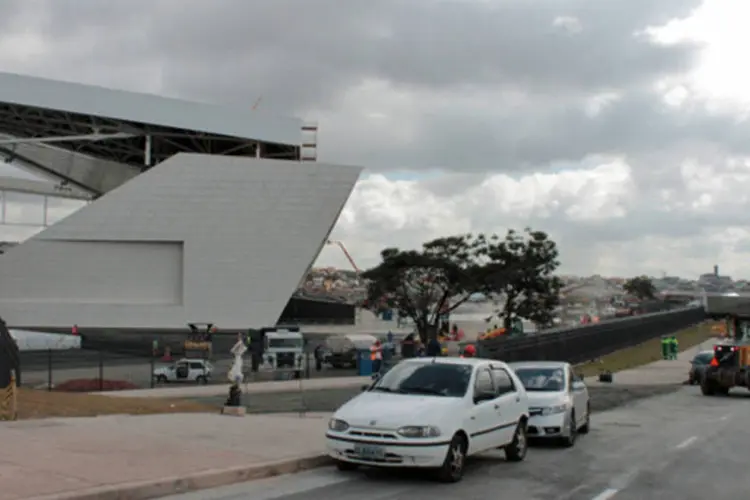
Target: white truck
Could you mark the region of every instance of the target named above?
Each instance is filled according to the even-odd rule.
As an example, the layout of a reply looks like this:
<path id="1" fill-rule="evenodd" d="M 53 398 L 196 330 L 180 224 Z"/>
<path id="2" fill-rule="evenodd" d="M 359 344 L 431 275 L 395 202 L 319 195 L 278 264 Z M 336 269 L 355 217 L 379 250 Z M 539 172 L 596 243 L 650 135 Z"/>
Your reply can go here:
<path id="1" fill-rule="evenodd" d="M 305 345 L 303 336 L 300 332 L 280 329 L 266 332 L 264 337 L 263 354 L 260 369 L 266 371 L 286 372 L 292 377 L 298 379 L 302 377 L 302 373 L 306 368 L 306 362 Z"/>

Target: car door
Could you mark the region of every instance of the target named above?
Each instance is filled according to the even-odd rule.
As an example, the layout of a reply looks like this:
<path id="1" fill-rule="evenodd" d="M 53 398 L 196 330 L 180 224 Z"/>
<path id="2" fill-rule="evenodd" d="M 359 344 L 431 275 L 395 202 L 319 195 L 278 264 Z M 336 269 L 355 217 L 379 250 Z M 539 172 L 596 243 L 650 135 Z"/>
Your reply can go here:
<path id="1" fill-rule="evenodd" d="M 188 378 L 189 374 L 189 366 L 187 362 L 179 362 L 175 364 L 175 378 L 178 380 L 184 380 Z"/>
<path id="2" fill-rule="evenodd" d="M 567 370 L 567 387 L 574 406 L 576 418 L 576 422 L 578 426 L 582 425 L 585 422 L 588 403 L 588 392 L 585 384 L 582 378 L 577 376 L 572 369 L 573 368 L 569 366 Z"/>
<path id="3" fill-rule="evenodd" d="M 468 431 L 470 435 L 470 453 L 475 453 L 497 447 L 498 437 L 498 431 L 497 404 L 495 396 L 496 392 L 490 370 L 488 365 L 481 365 L 476 370 L 472 395 L 472 406 L 470 412 Z"/>
<path id="4" fill-rule="evenodd" d="M 491 370 L 497 395 L 496 404 L 497 425 L 501 426 L 500 432 L 497 435 L 499 442 L 496 447 L 512 442 L 517 424 L 520 419 L 524 409 L 524 403 L 514 380 L 506 369 L 507 368 L 497 365 L 492 365 Z"/>
<path id="5" fill-rule="evenodd" d="M 200 362 L 190 362 L 190 367 L 189 380 L 196 380 L 199 376 L 203 376 L 205 373 L 204 365 Z"/>

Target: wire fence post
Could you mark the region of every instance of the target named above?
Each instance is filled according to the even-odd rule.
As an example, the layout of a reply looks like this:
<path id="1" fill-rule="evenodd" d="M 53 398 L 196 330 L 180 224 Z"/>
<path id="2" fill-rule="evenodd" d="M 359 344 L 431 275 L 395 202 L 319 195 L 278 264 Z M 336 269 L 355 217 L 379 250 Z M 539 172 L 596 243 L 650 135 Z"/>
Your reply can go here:
<path id="1" fill-rule="evenodd" d="M 99 391 L 103 393 L 104 387 L 104 352 L 103 350 L 99 350 Z"/>
<path id="2" fill-rule="evenodd" d="M 52 391 L 53 383 L 53 375 L 52 348 L 48 349 L 47 364 L 47 372 L 48 370 L 47 383 L 48 391 Z"/>
<path id="3" fill-rule="evenodd" d="M 156 354 L 155 354 L 151 356 L 150 363 L 150 388 L 155 388 L 155 376 L 154 378 L 155 364 Z"/>

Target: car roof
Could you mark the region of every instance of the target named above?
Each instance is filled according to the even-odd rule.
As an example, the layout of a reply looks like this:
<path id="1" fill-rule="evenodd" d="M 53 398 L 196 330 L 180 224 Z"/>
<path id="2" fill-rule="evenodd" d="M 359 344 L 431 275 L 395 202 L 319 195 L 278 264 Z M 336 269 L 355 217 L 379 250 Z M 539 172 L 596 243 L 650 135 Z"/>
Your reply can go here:
<path id="1" fill-rule="evenodd" d="M 570 363 L 562 361 L 522 361 L 518 362 L 507 363 L 510 367 L 515 369 L 520 368 L 564 368 L 570 366 Z"/>
<path id="2" fill-rule="evenodd" d="M 412 358 L 406 359 L 401 363 L 427 364 L 431 363 L 450 364 L 476 366 L 488 363 L 493 363 L 502 365 L 506 365 L 504 362 L 495 360 L 480 358 L 443 357 L 434 357 Z"/>

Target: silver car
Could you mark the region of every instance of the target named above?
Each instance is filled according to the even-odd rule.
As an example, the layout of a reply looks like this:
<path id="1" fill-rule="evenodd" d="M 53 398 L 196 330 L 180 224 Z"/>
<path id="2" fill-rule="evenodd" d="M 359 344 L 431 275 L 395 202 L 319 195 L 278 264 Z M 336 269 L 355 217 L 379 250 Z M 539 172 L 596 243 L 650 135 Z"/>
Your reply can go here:
<path id="1" fill-rule="evenodd" d="M 588 433 L 590 426 L 590 400 L 588 390 L 582 378 L 577 376 L 569 363 L 550 361 L 532 361 L 528 362 L 518 362 L 509 364 L 524 385 L 528 394 L 530 418 L 527 431 L 529 438 L 553 439 L 568 447 L 574 446 L 578 434 Z"/>

